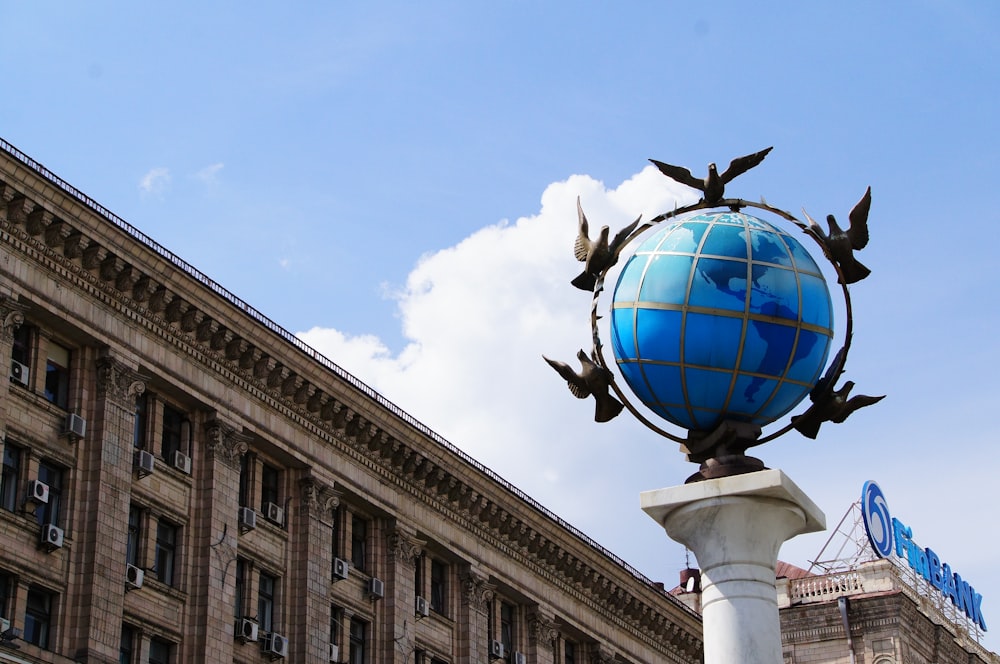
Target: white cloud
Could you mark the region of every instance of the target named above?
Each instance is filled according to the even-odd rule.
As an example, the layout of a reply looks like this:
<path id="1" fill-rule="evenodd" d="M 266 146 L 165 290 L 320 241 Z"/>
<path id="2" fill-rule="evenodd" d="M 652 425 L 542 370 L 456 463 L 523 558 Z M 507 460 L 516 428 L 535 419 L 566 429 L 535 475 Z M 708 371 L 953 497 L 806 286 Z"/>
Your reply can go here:
<path id="1" fill-rule="evenodd" d="M 169 187 L 171 180 L 169 169 L 162 167 L 156 167 L 147 172 L 141 179 L 139 183 L 140 191 L 145 195 L 149 195 L 162 196 Z"/>
<path id="2" fill-rule="evenodd" d="M 205 167 L 196 173 L 195 177 L 204 183 L 211 184 L 217 180 L 218 173 L 223 169 L 224 165 L 222 162 L 218 162 Z"/>
<path id="3" fill-rule="evenodd" d="M 576 197 L 580 195 L 594 238 L 602 225 L 610 225 L 612 235 L 640 214 L 647 218 L 674 207 L 676 200 L 692 201 L 692 191 L 674 184 L 650 167 L 611 191 L 588 176 L 573 176 L 544 190 L 539 214 L 482 228 L 454 246 L 423 257 L 396 296 L 406 346 L 395 356 L 379 338 L 369 335 L 350 337 L 335 329 L 314 328 L 298 336 L 479 461 L 576 526 L 604 543 L 628 537 L 628 524 L 651 525 L 636 507 L 638 491 L 677 483 L 690 473 L 673 443 L 666 444 L 625 415 L 603 426 L 593 422 L 594 401 L 574 399 L 563 380 L 542 360 L 542 355 L 574 363 L 578 348 L 590 349 L 590 295 L 571 286 L 569 282 L 582 268 L 572 255 L 577 229 Z M 661 456 L 652 466 L 657 479 L 637 480 L 636 469 Z"/>

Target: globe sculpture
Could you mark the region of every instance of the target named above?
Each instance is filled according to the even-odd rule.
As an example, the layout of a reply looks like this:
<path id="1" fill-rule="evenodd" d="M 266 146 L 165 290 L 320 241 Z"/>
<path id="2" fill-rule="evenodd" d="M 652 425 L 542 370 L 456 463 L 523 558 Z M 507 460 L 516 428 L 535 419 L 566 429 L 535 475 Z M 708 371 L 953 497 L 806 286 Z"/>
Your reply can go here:
<path id="1" fill-rule="evenodd" d="M 610 324 L 613 353 L 622 377 L 640 401 L 654 413 L 674 424 L 694 432 L 710 432 L 726 421 L 766 425 L 785 415 L 808 395 L 822 375 L 834 336 L 831 294 L 817 264 L 796 238 L 763 220 L 739 211 L 705 213 L 669 222 L 638 246 L 622 269 L 614 291 Z"/>
<path id="2" fill-rule="evenodd" d="M 855 411 L 878 402 L 883 396 L 853 395 L 854 382 L 838 383 L 844 372 L 854 328 L 848 287 L 865 279 L 871 271 L 854 256 L 869 243 L 868 218 L 871 202 L 870 186 L 850 211 L 846 229 L 827 214 L 827 231 L 806 214 L 805 222 L 767 203 L 727 197 L 726 188 L 735 178 L 760 164 L 772 148 L 733 159 L 721 174 L 712 162 L 703 180 L 681 166 L 650 160 L 664 176 L 703 193 L 700 201 L 656 216 L 640 226 L 641 217 L 612 234 L 607 225 L 593 236 L 580 199 L 577 203 L 579 226 L 573 250 L 583 269 L 569 283 L 592 294 L 590 314 L 594 348 L 577 352 L 580 368 L 554 358 L 542 357 L 564 379 L 575 398 L 594 398 L 594 420 L 607 423 L 627 408 L 635 418 L 660 435 L 679 443 L 688 460 L 701 465 L 688 483 L 765 469 L 763 462 L 744 453 L 792 430 L 814 439 L 825 422 L 842 423 Z M 840 348 L 827 364 L 834 338 L 832 294 L 817 263 L 799 241 L 805 237 L 817 245 L 837 275 L 845 314 Z M 614 363 L 608 362 L 601 339 L 599 301 L 605 282 L 626 247 L 633 251 L 621 267 L 612 295 L 610 330 Z M 666 431 L 633 405 L 621 387 L 612 366 L 633 395 L 655 416 L 687 431 L 684 438 Z M 808 396 L 810 404 L 778 430 L 763 436 L 763 427 L 785 416 Z M 761 210 L 788 222 L 788 231 L 744 211 Z"/>

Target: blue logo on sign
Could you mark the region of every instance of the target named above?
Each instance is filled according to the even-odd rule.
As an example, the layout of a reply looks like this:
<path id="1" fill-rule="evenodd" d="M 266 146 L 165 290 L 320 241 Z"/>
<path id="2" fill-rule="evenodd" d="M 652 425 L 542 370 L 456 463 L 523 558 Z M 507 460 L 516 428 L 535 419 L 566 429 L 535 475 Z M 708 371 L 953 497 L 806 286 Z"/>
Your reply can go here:
<path id="1" fill-rule="evenodd" d="M 907 561 L 909 567 L 922 577 L 985 632 L 987 628 L 982 612 L 982 596 L 966 581 L 947 564 L 942 562 L 940 558 L 932 549 L 920 547 L 913 539 L 913 530 L 898 519 L 890 516 L 886 500 L 879 486 L 873 481 L 867 481 L 863 486 L 861 502 L 862 516 L 867 535 L 873 549 L 880 557 L 887 558 L 893 554 Z"/>
<path id="2" fill-rule="evenodd" d="M 868 538 L 875 552 L 881 557 L 887 557 L 891 555 L 893 542 L 893 529 L 891 523 L 891 518 L 884 495 L 878 485 L 873 481 L 867 481 L 863 486 L 861 506 L 864 524 Z"/>

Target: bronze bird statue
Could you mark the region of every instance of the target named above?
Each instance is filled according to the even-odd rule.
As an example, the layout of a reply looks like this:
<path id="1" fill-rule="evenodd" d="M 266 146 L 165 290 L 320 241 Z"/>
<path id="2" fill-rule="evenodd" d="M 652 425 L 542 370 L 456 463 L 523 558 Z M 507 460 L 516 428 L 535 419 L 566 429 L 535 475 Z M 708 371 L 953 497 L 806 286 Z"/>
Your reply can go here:
<path id="1" fill-rule="evenodd" d="M 689 170 L 685 168 L 664 163 L 653 159 L 649 160 L 666 176 L 682 184 L 701 190 L 704 194 L 702 200 L 708 204 L 715 204 L 723 199 L 725 186 L 730 181 L 759 164 L 773 148 L 773 146 L 755 153 L 734 159 L 730 163 L 726 170 L 719 176 L 715 163 L 710 163 L 708 175 L 702 180 L 693 176 Z"/>
<path id="2" fill-rule="evenodd" d="M 876 396 L 860 395 L 848 398 L 850 392 L 854 386 L 853 381 L 847 381 L 841 389 L 830 392 L 826 397 L 816 402 L 804 413 L 800 416 L 793 416 L 792 423 L 795 429 L 808 438 L 815 439 L 823 422 L 830 421 L 837 423 L 843 423 L 854 411 L 881 401 L 886 395 Z"/>
<path id="3" fill-rule="evenodd" d="M 871 201 L 871 187 L 868 187 L 862 198 L 851 211 L 849 216 L 850 226 L 846 231 L 840 228 L 833 215 L 827 215 L 829 234 L 824 233 L 822 227 L 806 214 L 809 225 L 807 231 L 818 240 L 828 258 L 840 267 L 841 283 L 852 284 L 866 278 L 871 271 L 854 257 L 854 252 L 863 249 L 869 242 L 868 217 Z"/>
<path id="4" fill-rule="evenodd" d="M 613 377 L 610 371 L 596 362 L 581 349 L 577 356 L 583 368 L 579 373 L 565 363 L 542 357 L 551 366 L 565 379 L 572 394 L 581 399 L 593 395 L 596 403 L 595 412 L 595 422 L 607 422 L 617 416 L 623 409 L 623 404 L 613 397 L 609 392 L 609 387 Z"/>
<path id="5" fill-rule="evenodd" d="M 639 223 L 640 217 L 617 233 L 613 240 L 609 244 L 609 226 L 603 226 L 597 239 L 592 241 L 589 237 L 589 226 L 578 196 L 577 202 L 579 225 L 579 230 L 574 249 L 577 260 L 586 263 L 583 271 L 571 281 L 572 285 L 586 291 L 593 291 L 598 277 L 603 271 L 617 263 L 618 257 L 625 241 Z"/>
<path id="6" fill-rule="evenodd" d="M 883 399 L 885 395 L 876 397 L 861 395 L 848 398 L 855 384 L 848 380 L 839 391 L 833 389 L 842 372 L 846 353 L 846 347 L 840 350 L 825 374 L 809 394 L 813 404 L 801 415 L 791 417 L 792 426 L 803 435 L 811 439 L 815 439 L 823 422 L 830 421 L 841 424 L 856 410 L 873 404 Z"/>

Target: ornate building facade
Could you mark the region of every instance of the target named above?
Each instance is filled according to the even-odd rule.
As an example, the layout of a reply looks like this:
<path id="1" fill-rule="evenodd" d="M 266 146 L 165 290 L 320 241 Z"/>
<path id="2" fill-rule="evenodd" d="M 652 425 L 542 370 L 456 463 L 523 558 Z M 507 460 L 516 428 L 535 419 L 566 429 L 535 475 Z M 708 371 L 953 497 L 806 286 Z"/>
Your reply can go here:
<path id="1" fill-rule="evenodd" d="M 273 661 L 364 664 L 698 662 L 702 656 L 700 620 L 695 612 L 217 284 L 5 142 L 0 142 L 0 367 L 10 377 L 0 385 L 0 430 L 3 453 L 0 502 L 0 662 L 251 663 Z"/>

